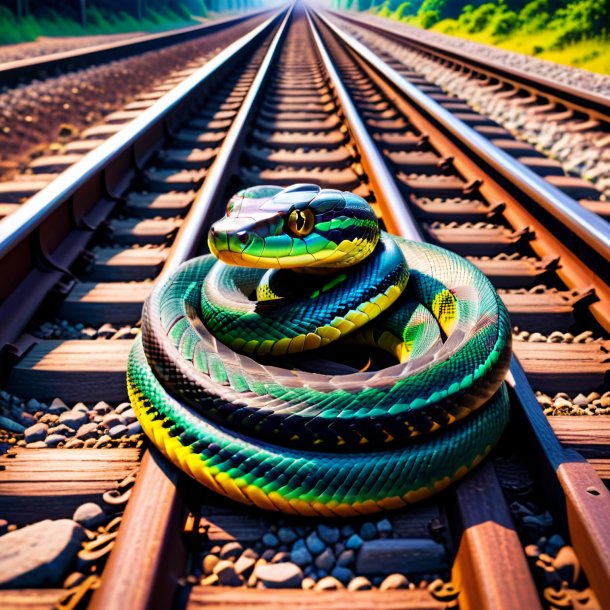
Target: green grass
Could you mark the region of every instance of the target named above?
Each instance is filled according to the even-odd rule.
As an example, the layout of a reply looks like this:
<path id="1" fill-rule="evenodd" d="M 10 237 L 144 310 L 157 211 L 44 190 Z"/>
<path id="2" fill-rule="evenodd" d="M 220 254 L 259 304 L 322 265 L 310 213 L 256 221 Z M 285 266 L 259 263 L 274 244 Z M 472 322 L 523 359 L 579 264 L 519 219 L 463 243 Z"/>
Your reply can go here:
<path id="1" fill-rule="evenodd" d="M 85 29 L 77 22 L 54 13 L 49 13 L 47 17 L 36 18 L 32 16 L 28 16 L 21 20 L 17 20 L 12 13 L 4 7 L 0 7 L 0 45 L 11 44 L 36 40 L 40 36 L 65 36 L 104 35 L 140 31 L 153 32 L 193 25 L 200 22 L 191 17 L 186 10 L 175 12 L 170 10 L 160 11 L 147 10 L 145 17 L 140 22 L 127 13 L 122 11 L 115 13 L 103 13 L 93 7 L 88 10 L 88 24 Z"/>
<path id="2" fill-rule="evenodd" d="M 507 50 L 532 55 L 538 58 L 603 74 L 610 75 L 610 40 L 601 37 L 585 40 L 568 45 L 560 49 L 552 49 L 557 35 L 553 30 L 541 31 L 531 34 L 517 30 L 505 38 L 499 40 L 493 36 L 489 28 L 475 33 L 464 31 L 456 20 L 446 19 L 431 27 L 430 30 L 459 37 L 476 42 L 492 45 Z M 413 19 L 411 25 L 420 25 Z"/>

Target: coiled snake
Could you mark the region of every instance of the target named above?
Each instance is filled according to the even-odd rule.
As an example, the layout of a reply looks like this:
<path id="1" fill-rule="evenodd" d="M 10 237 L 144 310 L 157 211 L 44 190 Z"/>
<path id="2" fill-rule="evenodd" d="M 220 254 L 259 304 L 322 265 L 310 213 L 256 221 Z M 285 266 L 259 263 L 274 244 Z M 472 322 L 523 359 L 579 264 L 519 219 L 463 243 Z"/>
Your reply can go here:
<path id="1" fill-rule="evenodd" d="M 175 465 L 214 491 L 260 508 L 304 515 L 349 516 L 405 506 L 441 490 L 475 466 L 498 441 L 508 420 L 509 402 L 503 381 L 510 357 L 511 330 L 507 311 L 489 281 L 469 262 L 438 247 L 412 242 L 380 231 L 372 207 L 357 195 L 297 184 L 291 188 L 255 187 L 240 192 L 230 200 L 225 217 L 211 227 L 208 241 L 212 254 L 185 262 L 170 278 L 156 285 L 145 303 L 141 333 L 130 354 L 127 377 L 130 400 L 147 436 Z M 329 365 L 326 352 L 351 354 L 360 343 L 390 353 L 397 362 L 378 370 L 343 369 Z M 317 372 L 303 356 L 313 349 L 320 363 Z"/>

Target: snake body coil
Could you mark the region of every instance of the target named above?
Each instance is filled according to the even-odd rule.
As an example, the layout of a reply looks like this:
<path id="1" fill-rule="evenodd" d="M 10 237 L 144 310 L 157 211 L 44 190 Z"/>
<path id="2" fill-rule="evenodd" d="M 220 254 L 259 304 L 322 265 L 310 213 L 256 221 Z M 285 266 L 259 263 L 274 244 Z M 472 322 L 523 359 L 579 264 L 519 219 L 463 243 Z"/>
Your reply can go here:
<path id="1" fill-rule="evenodd" d="M 145 305 L 141 335 L 130 354 L 127 377 L 130 399 L 146 434 L 174 464 L 211 489 L 235 500 L 267 509 L 302 515 L 348 516 L 401 507 L 436 493 L 474 467 L 498 441 L 508 420 L 509 402 L 503 381 L 510 357 L 510 326 L 507 311 L 486 277 L 463 258 L 434 246 L 411 242 L 380 231 L 372 209 L 359 196 L 298 184 L 292 188 L 256 187 L 240 192 L 229 203 L 226 216 L 212 227 L 208 240 L 213 254 L 191 260 L 154 288 Z M 331 364 L 329 352 L 351 352 L 359 343 L 389 352 L 399 363 L 377 370 L 358 370 Z M 314 365 L 307 354 L 316 354 Z"/>

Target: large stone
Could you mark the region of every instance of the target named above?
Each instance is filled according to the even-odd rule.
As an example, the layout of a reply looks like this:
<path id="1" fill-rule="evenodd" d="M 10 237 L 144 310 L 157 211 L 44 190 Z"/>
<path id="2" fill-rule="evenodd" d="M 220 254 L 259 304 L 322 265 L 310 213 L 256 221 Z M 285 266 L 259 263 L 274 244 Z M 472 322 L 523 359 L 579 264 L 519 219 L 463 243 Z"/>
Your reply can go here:
<path id="1" fill-rule="evenodd" d="M 256 578 L 263 583 L 265 588 L 300 588 L 303 580 L 303 573 L 299 566 L 288 562 L 286 563 L 270 564 L 258 565 L 255 570 Z"/>
<path id="2" fill-rule="evenodd" d="M 82 527 L 74 521 L 67 519 L 45 520 L 8 533 L 0 537 L 0 588 L 18 588 L 61 587 L 65 577 L 85 535 Z"/>
<path id="3" fill-rule="evenodd" d="M 236 573 L 234 563 L 228 560 L 221 560 L 213 567 L 213 573 L 217 575 L 219 580 L 219 583 L 224 586 L 241 586 L 244 582 L 243 577 Z"/>
<path id="4" fill-rule="evenodd" d="M 367 576 L 378 575 L 388 575 L 401 572 L 421 574 L 442 572 L 448 568 L 445 550 L 443 546 L 427 538 L 388 539 L 368 541 L 363 544 L 358 555 L 356 573 Z"/>
<path id="5" fill-rule="evenodd" d="M 73 520 L 89 529 L 93 529 L 104 522 L 105 518 L 105 512 L 97 503 L 89 502 L 79 506 L 74 513 Z"/>
<path id="6" fill-rule="evenodd" d="M 81 411 L 75 410 L 70 410 L 72 411 L 62 412 L 59 418 L 59 423 L 64 424 L 73 430 L 77 430 L 83 425 L 89 422 L 88 414 Z"/>
<path id="7" fill-rule="evenodd" d="M 24 434 L 26 443 L 30 443 L 40 441 L 44 441 L 48 430 L 48 425 L 44 423 L 38 423 L 31 426 L 26 429 Z"/>

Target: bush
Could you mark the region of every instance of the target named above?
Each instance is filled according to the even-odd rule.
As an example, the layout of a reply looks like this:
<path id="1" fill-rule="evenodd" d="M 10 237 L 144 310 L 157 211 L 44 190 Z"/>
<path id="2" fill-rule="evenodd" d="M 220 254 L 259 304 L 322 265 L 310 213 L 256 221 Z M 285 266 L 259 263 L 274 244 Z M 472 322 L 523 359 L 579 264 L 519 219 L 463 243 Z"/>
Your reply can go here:
<path id="1" fill-rule="evenodd" d="M 419 12 L 419 18 L 421 27 L 428 29 L 440 21 L 440 12 L 433 10 L 429 10 L 431 11 Z"/>

